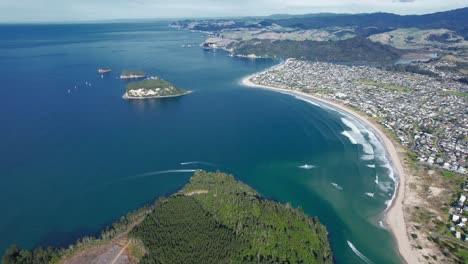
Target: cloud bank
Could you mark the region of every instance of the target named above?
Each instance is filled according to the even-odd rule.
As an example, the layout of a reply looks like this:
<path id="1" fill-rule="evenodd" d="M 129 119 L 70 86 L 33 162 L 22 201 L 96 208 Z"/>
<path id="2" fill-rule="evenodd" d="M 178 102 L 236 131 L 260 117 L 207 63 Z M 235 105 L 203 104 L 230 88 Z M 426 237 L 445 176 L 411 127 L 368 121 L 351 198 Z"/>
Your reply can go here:
<path id="1" fill-rule="evenodd" d="M 0 5 L 0 22 L 59 21 L 99 20 L 122 19 L 165 18 L 200 17 L 247 16 L 267 15 L 281 13 L 297 14 L 327 12 L 346 13 L 381 12 L 390 12 L 402 14 L 418 14 L 449 10 L 468 6 L 468 0 L 334 0 L 319 1 L 307 0 L 196 0 L 170 0 L 81 0 L 77 1 L 71 0 L 1 0 Z"/>

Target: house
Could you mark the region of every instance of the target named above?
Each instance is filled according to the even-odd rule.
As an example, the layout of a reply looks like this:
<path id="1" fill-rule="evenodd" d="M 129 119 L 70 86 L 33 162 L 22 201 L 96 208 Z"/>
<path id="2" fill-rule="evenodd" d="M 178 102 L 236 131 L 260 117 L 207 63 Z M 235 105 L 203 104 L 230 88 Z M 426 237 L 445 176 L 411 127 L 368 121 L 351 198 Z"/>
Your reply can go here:
<path id="1" fill-rule="evenodd" d="M 458 222 L 460 218 L 461 217 L 457 215 L 453 215 L 452 217 L 452 221 L 454 222 Z"/>
<path id="2" fill-rule="evenodd" d="M 459 201 L 460 204 L 463 204 L 466 200 L 466 196 L 462 195 L 461 194 Z"/>
<path id="3" fill-rule="evenodd" d="M 461 237 L 461 233 L 460 232 L 456 232 L 455 236 L 456 236 L 457 239 L 460 239 Z"/>

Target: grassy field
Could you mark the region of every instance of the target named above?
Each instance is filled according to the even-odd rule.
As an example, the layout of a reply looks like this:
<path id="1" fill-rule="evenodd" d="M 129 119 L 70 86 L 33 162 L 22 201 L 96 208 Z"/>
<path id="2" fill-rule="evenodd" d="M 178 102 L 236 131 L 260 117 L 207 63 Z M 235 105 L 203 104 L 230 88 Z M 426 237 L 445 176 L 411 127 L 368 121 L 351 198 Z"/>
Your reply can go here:
<path id="1" fill-rule="evenodd" d="M 444 91 L 444 93 L 448 95 L 452 95 L 460 97 L 468 97 L 468 93 L 455 91 Z"/>
<path id="2" fill-rule="evenodd" d="M 363 85 L 372 86 L 389 90 L 403 92 L 408 92 L 412 91 L 412 89 L 398 85 L 385 83 L 372 80 L 364 79 L 358 79 L 353 81 L 354 83 Z"/>

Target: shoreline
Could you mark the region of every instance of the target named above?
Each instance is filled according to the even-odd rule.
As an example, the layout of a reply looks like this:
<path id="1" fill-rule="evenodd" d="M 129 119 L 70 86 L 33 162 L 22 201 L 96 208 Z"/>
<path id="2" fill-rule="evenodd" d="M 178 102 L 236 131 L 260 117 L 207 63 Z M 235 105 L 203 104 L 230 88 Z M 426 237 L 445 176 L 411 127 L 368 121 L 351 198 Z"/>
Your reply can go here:
<path id="1" fill-rule="evenodd" d="M 130 100 L 138 100 L 151 99 L 168 98 L 178 97 L 186 95 L 192 93 L 192 91 L 188 91 L 182 94 L 175 95 L 161 96 L 156 96 L 140 97 L 136 97 L 128 96 L 126 92 L 122 97 L 123 99 Z"/>
<path id="2" fill-rule="evenodd" d="M 356 119 L 371 130 L 378 138 L 385 149 L 387 155 L 391 165 L 394 170 L 397 177 L 395 188 L 394 198 L 390 206 L 383 212 L 385 215 L 384 219 L 395 240 L 399 254 L 402 259 L 405 263 L 418 263 L 420 262 L 414 253 L 409 239 L 403 210 L 403 202 L 405 197 L 406 179 L 405 171 L 395 146 L 392 141 L 378 125 L 373 122 L 366 116 L 348 107 L 336 102 L 310 94 L 299 91 L 270 86 L 255 84 L 251 80 L 257 73 L 244 77 L 240 82 L 243 86 L 264 89 L 304 98 L 319 102 L 337 111 L 347 114 Z M 271 68 L 280 68 L 290 60 L 288 59 L 283 62 Z"/>

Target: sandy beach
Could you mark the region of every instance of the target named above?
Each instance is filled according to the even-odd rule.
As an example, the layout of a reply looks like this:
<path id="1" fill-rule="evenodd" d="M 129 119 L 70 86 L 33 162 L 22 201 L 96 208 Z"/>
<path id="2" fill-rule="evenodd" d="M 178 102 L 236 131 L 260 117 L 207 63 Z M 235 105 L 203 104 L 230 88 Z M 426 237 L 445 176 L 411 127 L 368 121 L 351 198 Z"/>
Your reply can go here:
<path id="1" fill-rule="evenodd" d="M 348 107 L 326 99 L 322 98 L 303 92 L 268 86 L 255 84 L 250 80 L 255 74 L 243 78 L 241 82 L 243 86 L 266 89 L 274 91 L 298 96 L 323 103 L 330 107 L 354 117 L 360 121 L 373 131 L 380 139 L 386 149 L 388 157 L 398 177 L 398 181 L 397 188 L 393 202 L 386 212 L 385 221 L 390 230 L 395 238 L 399 253 L 404 262 L 409 263 L 422 263 L 418 258 L 413 249 L 410 242 L 406 226 L 403 209 L 403 202 L 405 198 L 406 180 L 405 172 L 400 158 L 394 144 L 386 134 L 382 130 L 379 125 L 371 121 L 369 117 L 355 111 Z M 287 61 L 275 66 L 275 68 L 282 67 Z"/>

